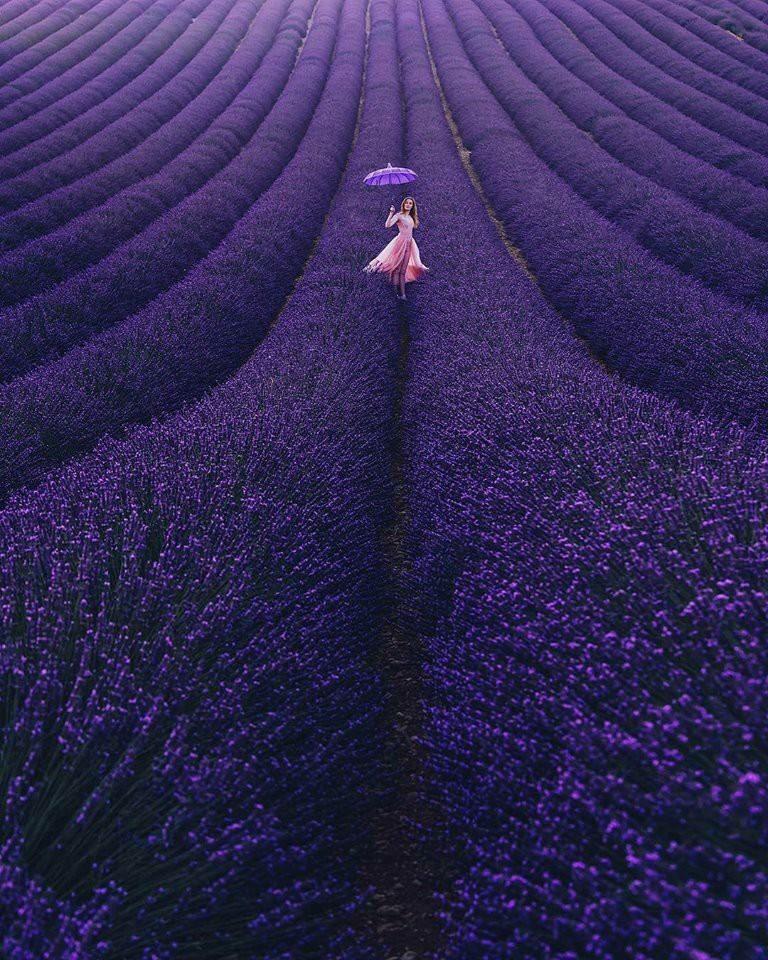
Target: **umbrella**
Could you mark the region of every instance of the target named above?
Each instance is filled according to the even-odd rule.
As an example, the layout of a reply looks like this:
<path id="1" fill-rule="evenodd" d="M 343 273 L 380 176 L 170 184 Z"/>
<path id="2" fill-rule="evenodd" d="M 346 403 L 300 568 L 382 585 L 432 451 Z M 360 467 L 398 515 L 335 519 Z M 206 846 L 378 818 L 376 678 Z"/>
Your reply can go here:
<path id="1" fill-rule="evenodd" d="M 417 175 L 413 170 L 403 167 L 393 167 L 389 162 L 386 167 L 372 171 L 364 179 L 364 183 L 372 186 L 393 185 L 411 182 L 417 179 Z"/>
<path id="2" fill-rule="evenodd" d="M 411 182 L 417 179 L 417 175 L 413 170 L 403 167 L 393 167 L 389 162 L 386 167 L 375 170 L 366 175 L 363 181 L 366 185 L 373 186 L 391 186 Z"/>

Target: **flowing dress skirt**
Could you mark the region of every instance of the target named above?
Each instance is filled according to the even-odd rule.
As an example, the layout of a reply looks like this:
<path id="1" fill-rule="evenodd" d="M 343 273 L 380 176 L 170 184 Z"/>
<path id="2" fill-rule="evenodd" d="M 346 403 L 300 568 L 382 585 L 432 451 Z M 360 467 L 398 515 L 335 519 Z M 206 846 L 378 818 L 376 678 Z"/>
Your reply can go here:
<path id="1" fill-rule="evenodd" d="M 429 269 L 422 263 L 416 241 L 405 233 L 401 232 L 389 242 L 381 252 L 363 268 L 367 272 L 383 272 L 393 284 L 399 284 L 403 276 L 406 283 L 419 279 Z"/>

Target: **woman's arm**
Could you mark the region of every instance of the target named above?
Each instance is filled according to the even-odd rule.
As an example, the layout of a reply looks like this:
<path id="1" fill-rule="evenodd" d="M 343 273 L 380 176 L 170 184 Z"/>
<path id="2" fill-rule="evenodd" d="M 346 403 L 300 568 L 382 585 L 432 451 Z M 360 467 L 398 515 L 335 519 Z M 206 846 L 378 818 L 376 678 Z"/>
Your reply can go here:
<path id="1" fill-rule="evenodd" d="M 399 215 L 393 206 L 391 206 L 387 220 L 385 226 L 388 228 L 395 224 Z"/>

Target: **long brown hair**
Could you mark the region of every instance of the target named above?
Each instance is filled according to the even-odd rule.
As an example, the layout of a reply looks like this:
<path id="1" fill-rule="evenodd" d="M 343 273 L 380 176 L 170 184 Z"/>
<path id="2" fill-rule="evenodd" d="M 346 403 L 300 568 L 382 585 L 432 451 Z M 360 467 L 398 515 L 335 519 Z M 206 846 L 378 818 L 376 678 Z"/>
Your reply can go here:
<path id="1" fill-rule="evenodd" d="M 409 215 L 413 218 L 414 224 L 414 228 L 418 227 L 419 221 L 416 202 L 414 198 L 410 196 L 407 196 L 403 198 L 401 205 L 400 213 L 406 214 L 407 212 L 404 208 L 406 200 L 410 199 L 412 202 L 412 208 Z"/>

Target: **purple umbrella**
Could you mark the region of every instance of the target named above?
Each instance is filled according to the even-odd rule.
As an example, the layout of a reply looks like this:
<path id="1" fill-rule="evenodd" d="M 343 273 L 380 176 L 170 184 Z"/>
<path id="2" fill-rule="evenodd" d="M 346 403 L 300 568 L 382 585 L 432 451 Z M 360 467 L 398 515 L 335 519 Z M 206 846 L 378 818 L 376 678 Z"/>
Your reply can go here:
<path id="1" fill-rule="evenodd" d="M 389 186 L 411 182 L 417 179 L 417 174 L 409 168 L 401 167 L 393 167 L 389 162 L 386 167 L 375 170 L 366 175 L 363 181 L 366 185 L 373 186 Z"/>

